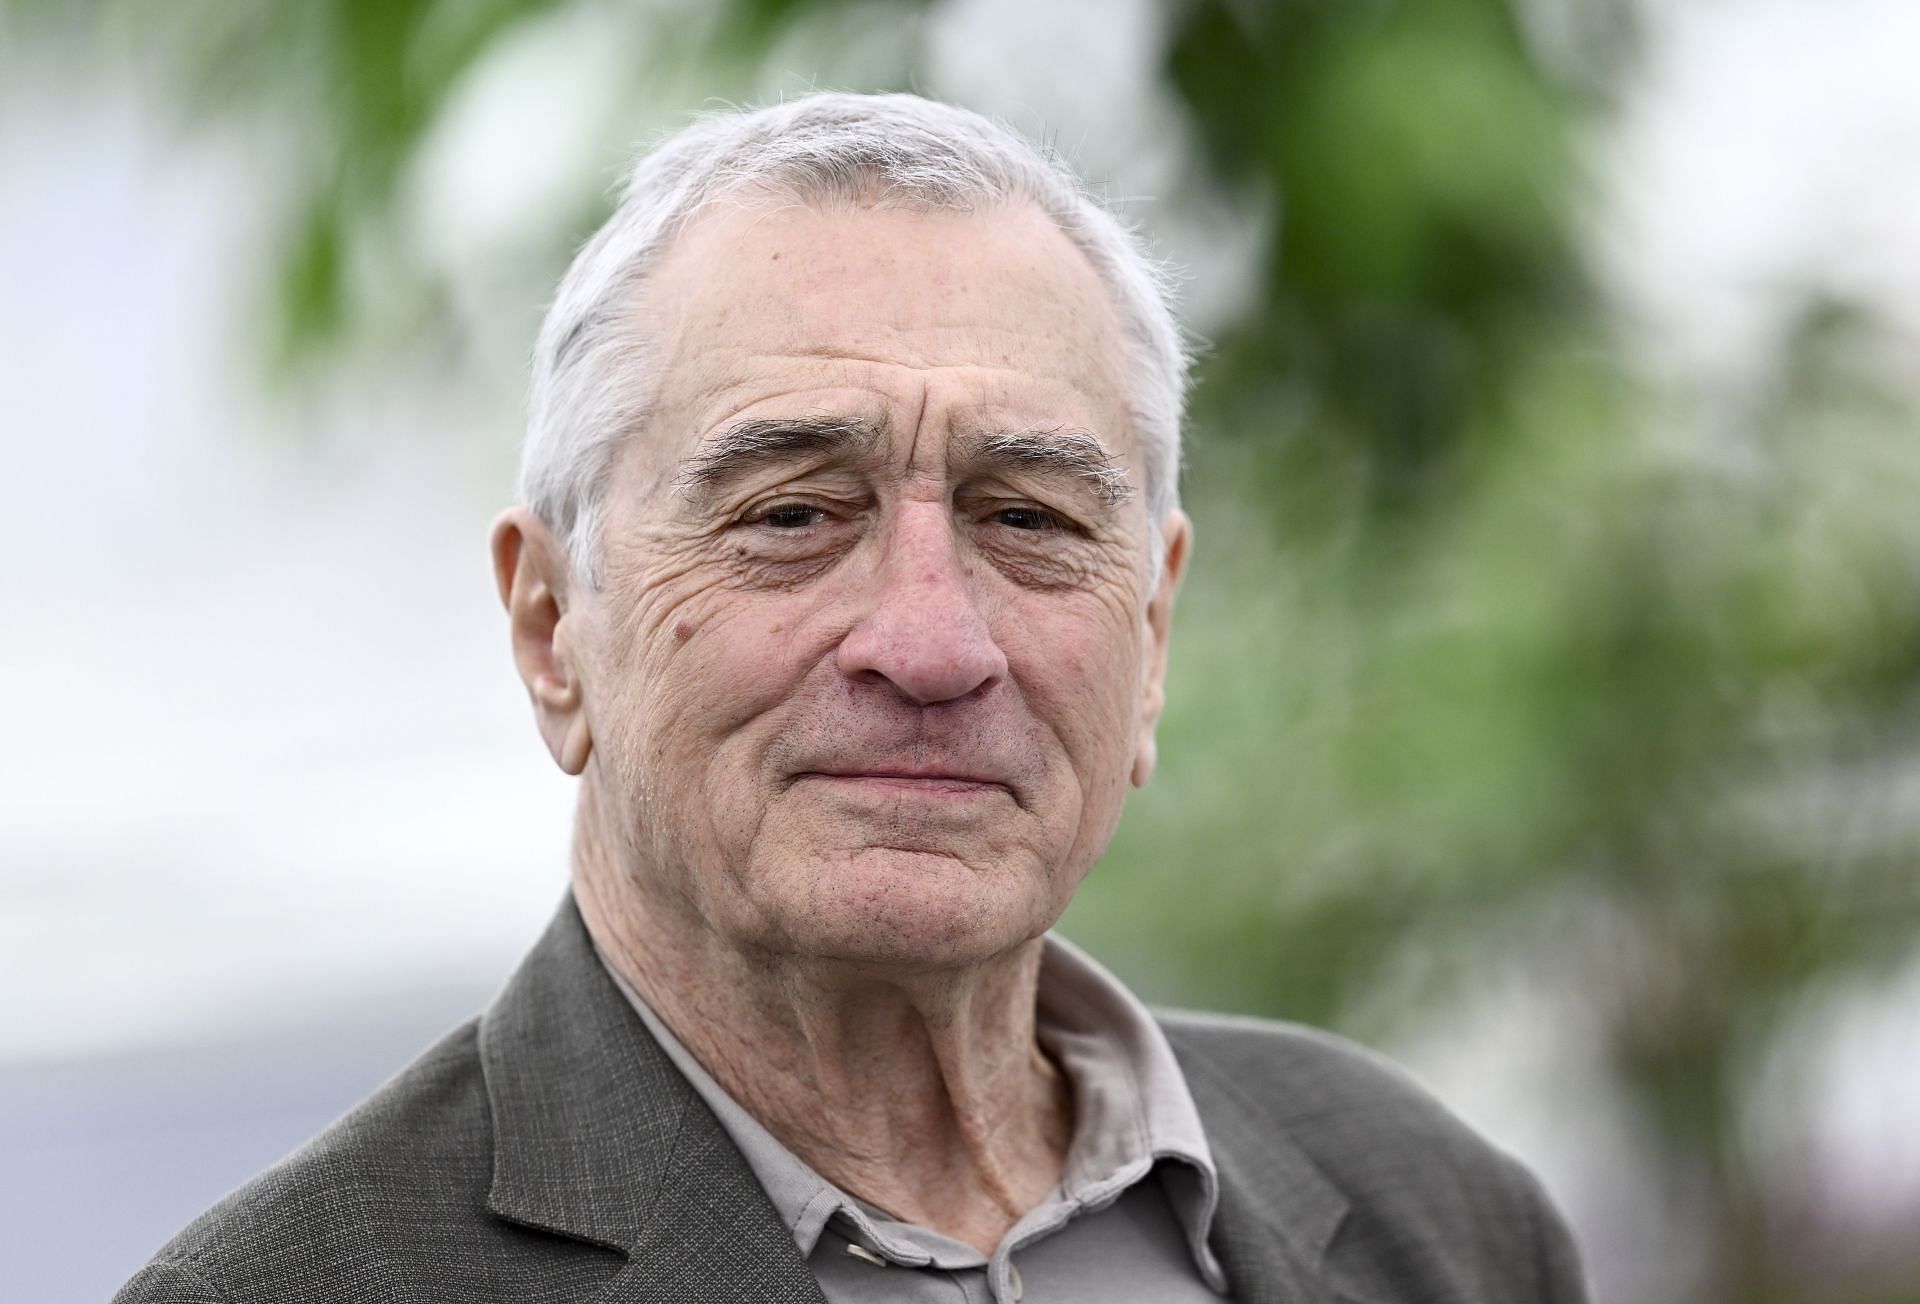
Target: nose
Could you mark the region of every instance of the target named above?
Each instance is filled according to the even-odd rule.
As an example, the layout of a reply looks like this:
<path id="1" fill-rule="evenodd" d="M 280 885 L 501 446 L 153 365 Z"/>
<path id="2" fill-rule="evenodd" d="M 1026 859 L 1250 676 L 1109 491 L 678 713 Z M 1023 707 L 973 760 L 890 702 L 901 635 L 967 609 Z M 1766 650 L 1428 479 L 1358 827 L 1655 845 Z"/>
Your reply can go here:
<path id="1" fill-rule="evenodd" d="M 943 503 L 918 502 L 901 505 L 880 542 L 881 552 L 868 578 L 862 612 L 836 650 L 837 667 L 849 680 L 887 683 L 910 701 L 923 706 L 958 700 L 1003 678 L 1008 670 L 1005 655 L 993 638 L 954 535 L 950 509 Z"/>

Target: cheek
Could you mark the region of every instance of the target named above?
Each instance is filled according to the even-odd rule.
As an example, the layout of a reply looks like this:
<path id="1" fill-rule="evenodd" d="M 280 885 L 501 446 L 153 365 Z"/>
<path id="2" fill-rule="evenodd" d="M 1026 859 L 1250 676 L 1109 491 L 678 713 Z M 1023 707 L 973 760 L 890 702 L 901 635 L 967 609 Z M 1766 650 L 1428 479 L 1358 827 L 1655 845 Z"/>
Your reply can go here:
<path id="1" fill-rule="evenodd" d="M 644 587 L 607 585 L 605 607 L 620 616 L 606 625 L 595 695 L 601 705 L 595 731 L 622 739 L 634 763 L 684 762 L 691 754 L 710 755 L 717 740 L 775 706 L 788 694 L 801 649 L 793 634 L 798 617 L 788 601 L 742 593 L 703 568 L 691 567 L 680 573 L 664 573 L 657 564 L 647 570 L 650 581 Z M 673 767 L 670 777 L 685 773 Z"/>
<path id="2" fill-rule="evenodd" d="M 1006 651 L 1025 698 L 1036 716 L 1052 725 L 1087 788 L 1100 787 L 1110 776 L 1095 772 L 1130 764 L 1143 646 L 1140 624 L 1124 601 L 1088 596 L 1070 605 L 1042 599 L 1020 604 Z"/>

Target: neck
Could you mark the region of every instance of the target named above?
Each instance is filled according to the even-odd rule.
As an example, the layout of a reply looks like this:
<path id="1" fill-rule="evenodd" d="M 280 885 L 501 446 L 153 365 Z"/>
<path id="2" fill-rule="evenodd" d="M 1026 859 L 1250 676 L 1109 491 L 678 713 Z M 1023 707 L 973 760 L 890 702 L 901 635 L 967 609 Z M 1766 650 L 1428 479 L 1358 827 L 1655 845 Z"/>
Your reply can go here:
<path id="1" fill-rule="evenodd" d="M 719 1084 L 782 1143 L 829 1181 L 902 1219 L 943 1233 L 990 1254 L 1006 1231 L 1058 1183 L 1072 1129 L 1071 1097 L 1064 1076 L 1040 1050 L 1033 1028 L 1042 940 L 1036 938 L 980 964 L 901 974 L 729 942 L 698 922 L 642 897 L 635 877 L 585 837 L 575 847 L 574 887 L 584 920 L 601 952 Z"/>

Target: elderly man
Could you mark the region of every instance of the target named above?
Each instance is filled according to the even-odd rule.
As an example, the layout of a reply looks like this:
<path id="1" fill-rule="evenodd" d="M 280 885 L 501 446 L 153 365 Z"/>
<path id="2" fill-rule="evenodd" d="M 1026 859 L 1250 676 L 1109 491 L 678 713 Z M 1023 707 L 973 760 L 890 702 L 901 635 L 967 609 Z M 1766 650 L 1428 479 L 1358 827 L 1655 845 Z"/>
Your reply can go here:
<path id="1" fill-rule="evenodd" d="M 540 733 L 560 768 L 581 778 L 570 901 L 497 1002 L 312 1144 L 237 1193 L 173 1241 L 121 1294 L 124 1301 L 574 1300 L 1013 1301 L 1571 1301 L 1582 1293 L 1565 1235 L 1530 1178 L 1375 1059 L 1322 1035 L 1257 1021 L 1150 1015 L 1114 978 L 1048 931 L 1112 836 L 1127 788 L 1150 778 L 1175 595 L 1189 554 L 1190 525 L 1175 505 L 1184 353 L 1154 272 L 1127 233 L 1052 160 L 976 115 L 910 97 L 811 96 L 767 110 L 704 119 L 641 161 L 618 211 L 572 265 L 539 342 L 523 497 L 494 527 L 494 566 Z"/>

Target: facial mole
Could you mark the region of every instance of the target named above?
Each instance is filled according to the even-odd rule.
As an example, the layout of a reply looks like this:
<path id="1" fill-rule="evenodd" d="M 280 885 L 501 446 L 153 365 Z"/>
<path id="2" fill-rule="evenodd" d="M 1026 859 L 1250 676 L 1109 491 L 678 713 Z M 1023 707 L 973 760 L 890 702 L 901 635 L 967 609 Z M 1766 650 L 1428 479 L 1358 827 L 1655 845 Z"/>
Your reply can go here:
<path id="1" fill-rule="evenodd" d="M 683 618 L 676 621 L 673 631 L 674 636 L 677 641 L 684 643 L 691 637 L 695 630 L 693 623 L 689 620 Z"/>

